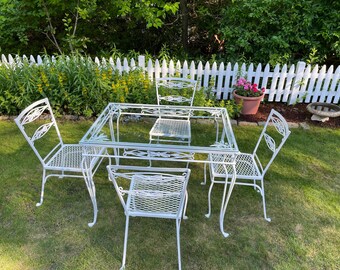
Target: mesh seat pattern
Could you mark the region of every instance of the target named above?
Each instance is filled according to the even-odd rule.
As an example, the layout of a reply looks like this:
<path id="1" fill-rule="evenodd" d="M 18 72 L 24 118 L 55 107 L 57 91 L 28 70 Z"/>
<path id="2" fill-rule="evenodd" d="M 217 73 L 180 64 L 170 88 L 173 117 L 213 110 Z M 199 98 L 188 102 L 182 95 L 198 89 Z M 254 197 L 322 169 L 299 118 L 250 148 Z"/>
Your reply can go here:
<path id="1" fill-rule="evenodd" d="M 127 206 L 127 210 L 130 215 L 147 213 L 155 216 L 164 214 L 172 216 L 175 218 L 179 214 L 180 208 L 181 198 L 183 195 L 185 184 L 185 176 L 163 175 L 146 175 L 134 175 L 132 178 Z"/>
<path id="2" fill-rule="evenodd" d="M 261 174 L 252 156 L 253 155 L 243 153 L 236 156 L 236 175 L 239 177 L 259 177 L 262 175 Z M 211 161 L 220 162 L 226 161 L 225 162 L 231 161 L 232 156 L 227 155 L 215 154 L 210 154 L 210 157 Z M 222 164 L 219 164 L 213 163 L 211 167 L 212 167 L 213 173 L 218 177 L 223 177 L 225 176 L 225 172 L 224 168 Z M 226 165 L 227 170 L 231 172 L 232 168 L 231 165 Z"/>
<path id="3" fill-rule="evenodd" d="M 168 119 L 160 118 L 156 120 L 155 124 L 150 132 L 153 136 L 158 136 L 175 137 L 186 138 L 190 138 L 190 123 L 188 120 L 184 120 Z"/>
<path id="4" fill-rule="evenodd" d="M 82 171 L 81 166 L 82 158 L 82 154 L 85 151 L 90 154 L 99 154 L 102 149 L 103 148 L 97 147 L 86 147 L 79 145 L 63 145 L 55 155 L 48 161 L 47 166 L 50 167 L 60 168 L 62 169 L 76 171 Z"/>

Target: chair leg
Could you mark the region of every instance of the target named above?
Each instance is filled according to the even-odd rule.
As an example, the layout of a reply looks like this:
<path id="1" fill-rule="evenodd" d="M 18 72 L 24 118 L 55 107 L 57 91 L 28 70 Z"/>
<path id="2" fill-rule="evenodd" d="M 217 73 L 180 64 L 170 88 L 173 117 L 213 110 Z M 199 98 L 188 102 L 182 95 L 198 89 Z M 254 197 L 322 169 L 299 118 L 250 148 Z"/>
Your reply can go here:
<path id="1" fill-rule="evenodd" d="M 40 198 L 40 202 L 36 204 L 37 207 L 41 206 L 43 202 L 44 193 L 44 189 L 47 177 L 46 179 L 46 171 L 44 168 L 43 170 L 42 183 L 41 194 Z"/>
<path id="2" fill-rule="evenodd" d="M 204 181 L 200 183 L 202 184 L 200 185 L 206 185 L 206 179 L 207 167 L 207 163 L 204 163 Z"/>
<path id="3" fill-rule="evenodd" d="M 184 210 L 183 213 L 183 219 L 185 219 L 185 220 L 189 218 L 186 216 L 186 212 L 188 200 L 188 192 L 186 189 L 185 196 Z"/>
<path id="4" fill-rule="evenodd" d="M 180 242 L 180 219 L 176 219 L 176 233 L 177 243 L 178 259 L 178 269 L 181 270 L 181 259 Z"/>
<path id="5" fill-rule="evenodd" d="M 93 221 L 89 223 L 88 224 L 89 227 L 93 227 L 96 222 L 97 218 L 98 209 L 96 199 L 96 193 L 95 186 L 93 182 L 93 177 L 92 172 L 87 169 L 83 173 L 85 182 L 90 196 L 93 207 Z"/>
<path id="6" fill-rule="evenodd" d="M 127 247 L 128 233 L 129 221 L 129 217 L 127 214 L 126 219 L 125 234 L 124 239 L 124 243 L 123 256 L 122 265 L 120 269 L 122 270 L 125 269 L 126 257 Z"/>
<path id="7" fill-rule="evenodd" d="M 261 179 L 261 192 L 263 207 L 264 215 L 264 219 L 269 222 L 271 222 L 271 218 L 267 217 L 266 208 L 265 196 L 264 185 L 264 181 L 265 180 Z"/>
<path id="8" fill-rule="evenodd" d="M 235 184 L 236 180 L 236 175 L 233 175 L 233 177 L 230 183 L 230 184 L 227 195 L 226 197 L 226 192 L 228 184 L 228 176 L 226 176 L 224 190 L 221 207 L 220 214 L 220 229 L 224 237 L 228 237 L 229 235 L 229 233 L 225 232 L 224 229 L 224 220 L 225 214 L 229 200 Z"/>
<path id="9" fill-rule="evenodd" d="M 212 177 L 211 180 L 211 182 L 208 193 L 208 212 L 205 216 L 208 218 L 210 217 L 211 213 L 211 193 L 213 188 L 214 182 L 214 177 Z"/>

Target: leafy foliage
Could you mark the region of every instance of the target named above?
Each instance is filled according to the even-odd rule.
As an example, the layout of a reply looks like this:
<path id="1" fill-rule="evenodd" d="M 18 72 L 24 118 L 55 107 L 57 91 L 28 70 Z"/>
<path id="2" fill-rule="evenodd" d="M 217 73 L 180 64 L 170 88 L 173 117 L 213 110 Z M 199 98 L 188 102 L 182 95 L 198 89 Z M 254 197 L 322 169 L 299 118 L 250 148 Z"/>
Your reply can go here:
<path id="1" fill-rule="evenodd" d="M 0 114 L 6 114 L 13 115 L 17 114 L 24 108 L 33 102 L 44 97 L 48 97 L 53 107 L 57 114 L 68 114 L 83 115 L 88 117 L 99 114 L 109 102 L 156 104 L 156 92 L 154 83 L 148 78 L 142 70 L 136 69 L 121 73 L 116 69 L 112 69 L 111 65 L 103 65 L 98 66 L 91 58 L 86 58 L 80 55 L 66 56 L 62 55 L 52 59 L 51 57 L 45 56 L 41 65 L 30 64 L 26 57 L 23 59 L 17 58 L 15 62 L 20 63 L 15 66 L 5 65 L 0 65 L 0 106 Z M 238 116 L 240 109 L 233 101 L 229 101 L 225 102 L 216 100 L 210 86 L 208 89 L 201 88 L 196 93 L 194 101 L 194 105 L 199 106 L 208 106 L 227 107 L 231 117 Z M 184 97 L 190 93 L 183 93 Z"/>
<path id="2" fill-rule="evenodd" d="M 328 61 L 333 61 L 340 58 L 340 30 L 339 26 L 340 12 L 340 2 L 336 1 L 314 0 L 315 1 L 305 0 L 300 1 L 290 0 L 274 0 L 269 1 L 255 0 L 253 1 L 242 0 L 234 2 L 224 10 L 221 32 L 225 41 L 226 58 L 235 60 L 245 57 L 248 61 L 259 62 L 268 62 L 272 64 L 282 63 L 286 63 L 290 61 L 303 60 L 313 63 Z"/>
<path id="3" fill-rule="evenodd" d="M 165 56 L 170 55 L 174 58 L 206 61 L 211 59 L 219 61 L 236 62 L 236 61 L 262 63 L 268 62 L 272 64 L 294 62 L 303 60 L 311 64 L 339 64 L 340 58 L 340 2 L 335 0 L 264 0 L 180 1 L 153 0 L 143 1 L 134 0 L 122 1 L 82 0 L 72 1 L 50 0 L 8 0 L 0 2 L 0 53 L 40 54 L 44 52 L 48 54 L 59 53 L 79 52 L 97 56 L 107 56 L 118 48 L 123 53 L 130 51 Z M 180 5 L 186 5 L 188 12 L 188 16 L 182 14 L 184 9 L 179 9 Z M 186 32 L 189 34 L 186 47 L 182 38 Z M 185 18 L 188 18 L 187 30 L 183 30 Z"/>
<path id="4" fill-rule="evenodd" d="M 117 70 L 113 71 L 110 65 L 100 67 L 89 58 L 85 58 L 78 55 L 71 56 L 73 57 L 59 56 L 53 61 L 48 57 L 44 57 L 44 63 L 40 65 L 30 65 L 27 61 L 23 61 L 21 67 L 8 67 L 4 65 L 0 66 L 0 83 L 2 86 L 0 94 L 0 113 L 5 114 L 15 114 L 34 101 L 44 97 L 48 97 L 53 107 L 61 113 L 69 113 L 88 116 L 95 115 L 101 112 L 108 102 L 125 102 L 148 103 L 155 103 L 155 91 L 152 82 L 138 69 L 120 74 Z"/>

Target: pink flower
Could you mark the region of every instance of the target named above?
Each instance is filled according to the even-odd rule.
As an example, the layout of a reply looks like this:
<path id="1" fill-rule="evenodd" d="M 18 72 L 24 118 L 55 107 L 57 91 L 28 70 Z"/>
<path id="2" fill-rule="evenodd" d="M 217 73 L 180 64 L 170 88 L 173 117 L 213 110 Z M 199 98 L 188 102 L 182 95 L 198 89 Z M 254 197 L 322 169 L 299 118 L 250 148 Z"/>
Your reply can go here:
<path id="1" fill-rule="evenodd" d="M 249 81 L 246 80 L 246 78 L 242 77 L 238 79 L 237 80 L 234 86 L 237 94 L 241 95 L 242 96 L 256 97 L 261 96 L 264 91 L 265 93 L 265 89 L 263 86 L 260 91 L 259 87 L 258 89 L 258 84 L 255 83 L 253 84 Z"/>

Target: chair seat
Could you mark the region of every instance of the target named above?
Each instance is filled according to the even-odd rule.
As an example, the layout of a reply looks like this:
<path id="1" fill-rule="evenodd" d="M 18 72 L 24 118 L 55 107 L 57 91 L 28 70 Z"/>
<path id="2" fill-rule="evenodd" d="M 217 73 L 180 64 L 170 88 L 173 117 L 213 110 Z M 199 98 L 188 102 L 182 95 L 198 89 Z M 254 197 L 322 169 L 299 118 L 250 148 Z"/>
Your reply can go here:
<path id="1" fill-rule="evenodd" d="M 126 213 L 130 216 L 143 216 L 163 218 L 171 218 L 175 219 L 179 217 L 181 208 L 181 197 L 183 196 L 183 192 L 186 180 L 186 176 L 176 175 L 166 175 L 162 174 L 152 175 L 141 175 L 139 174 L 132 177 L 127 203 Z"/>
<path id="2" fill-rule="evenodd" d="M 253 155 L 244 153 L 242 153 L 236 156 L 236 172 L 237 178 L 249 179 L 250 178 L 252 179 L 257 178 L 261 179 L 261 173 L 254 159 Z M 221 164 L 212 163 L 211 168 L 213 174 L 217 177 L 225 177 L 225 171 L 223 165 Z M 225 158 L 225 160 L 228 161 L 228 157 L 226 157 L 226 159 L 224 155 L 218 154 L 210 154 L 209 156 L 209 160 L 212 161 L 221 162 Z M 231 166 L 229 169 L 228 165 L 226 166 L 228 170 L 232 171 L 232 170 Z"/>
<path id="3" fill-rule="evenodd" d="M 105 149 L 98 147 L 87 147 L 75 144 L 64 144 L 49 160 L 46 164 L 46 168 L 61 170 L 70 171 L 82 172 L 81 162 L 82 162 L 83 155 L 86 147 L 86 152 L 93 154 L 98 154 L 102 153 Z M 95 164 L 98 158 L 93 158 L 91 164 Z"/>
<path id="4" fill-rule="evenodd" d="M 173 137 L 185 139 L 189 139 L 191 137 L 190 134 L 190 120 L 172 119 L 158 118 L 150 131 L 150 135 L 155 136 Z"/>

